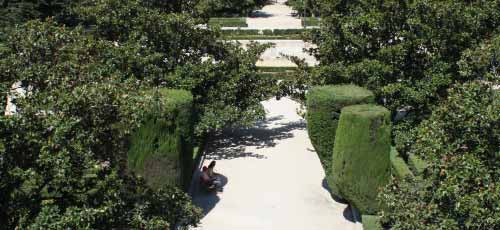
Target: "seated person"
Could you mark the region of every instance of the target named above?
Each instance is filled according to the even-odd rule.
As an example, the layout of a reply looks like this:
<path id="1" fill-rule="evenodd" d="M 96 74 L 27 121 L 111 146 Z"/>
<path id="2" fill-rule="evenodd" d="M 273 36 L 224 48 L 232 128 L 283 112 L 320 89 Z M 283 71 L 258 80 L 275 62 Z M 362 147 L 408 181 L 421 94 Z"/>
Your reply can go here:
<path id="1" fill-rule="evenodd" d="M 200 178 L 200 182 L 204 185 L 209 189 L 215 189 L 220 183 L 217 179 L 216 177 L 210 177 L 209 175 L 209 171 L 208 167 L 204 166 L 203 166 Z"/>

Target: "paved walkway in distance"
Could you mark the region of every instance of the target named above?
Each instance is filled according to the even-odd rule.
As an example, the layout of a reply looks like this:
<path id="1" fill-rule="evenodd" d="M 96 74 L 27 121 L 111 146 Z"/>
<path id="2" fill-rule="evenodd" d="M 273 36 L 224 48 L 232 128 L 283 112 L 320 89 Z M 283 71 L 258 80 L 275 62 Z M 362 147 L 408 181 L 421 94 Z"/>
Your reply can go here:
<path id="1" fill-rule="evenodd" d="M 270 4 L 265 6 L 260 10 L 253 12 L 251 16 L 247 18 L 248 29 L 298 29 L 302 28 L 301 21 L 299 17 L 293 17 L 293 10 L 289 6 L 285 5 L 286 0 L 277 0 L 274 4 Z"/>
<path id="2" fill-rule="evenodd" d="M 207 193 L 194 186 L 194 203 L 204 209 L 205 216 L 197 230 L 335 230 L 349 230 L 362 229 L 361 224 L 352 222 L 353 217 L 347 205 L 333 200 L 325 187 L 323 170 L 319 160 L 309 140 L 304 120 L 296 112 L 299 103 L 283 97 L 280 101 L 272 99 L 262 103 L 267 111 L 267 119 L 248 129 L 240 129 L 224 133 L 211 143 L 203 164 L 208 165 L 212 159 L 217 161 L 215 171 L 223 175 L 223 191 L 215 193 Z"/>
<path id="3" fill-rule="evenodd" d="M 267 66 L 292 67 L 296 66 L 295 64 L 283 55 L 294 56 L 304 59 L 309 66 L 315 66 L 319 63 L 315 58 L 304 51 L 304 49 L 314 48 L 315 46 L 313 44 L 307 43 L 301 40 L 257 40 L 254 42 L 263 43 L 272 43 L 275 45 L 273 47 L 268 49 L 261 55 L 260 60 L 255 64 L 258 66 Z M 250 40 L 237 40 L 244 46 L 250 43 Z"/>

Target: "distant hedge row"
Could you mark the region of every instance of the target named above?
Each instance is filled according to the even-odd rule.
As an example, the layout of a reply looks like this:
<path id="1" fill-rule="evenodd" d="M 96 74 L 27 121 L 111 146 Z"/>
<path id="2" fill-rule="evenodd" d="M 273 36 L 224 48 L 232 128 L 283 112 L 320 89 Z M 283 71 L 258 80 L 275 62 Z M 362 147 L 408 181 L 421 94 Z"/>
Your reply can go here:
<path id="1" fill-rule="evenodd" d="M 144 177 L 150 186 L 154 188 L 160 188 L 169 184 L 174 184 L 186 189 L 188 188 L 193 168 L 193 134 L 194 130 L 193 103 L 192 95 L 188 91 L 164 89 L 145 93 L 146 102 L 151 103 L 146 106 L 145 110 L 149 112 L 145 116 L 144 122 L 136 132 L 131 135 L 130 146 L 128 153 L 128 163 L 129 169 Z"/>
<path id="2" fill-rule="evenodd" d="M 220 32 L 224 35 L 259 35 L 272 36 L 293 35 L 299 35 L 305 32 L 310 31 L 316 31 L 316 29 L 266 29 L 262 30 L 254 29 L 236 29 L 234 30 L 223 30 Z"/>

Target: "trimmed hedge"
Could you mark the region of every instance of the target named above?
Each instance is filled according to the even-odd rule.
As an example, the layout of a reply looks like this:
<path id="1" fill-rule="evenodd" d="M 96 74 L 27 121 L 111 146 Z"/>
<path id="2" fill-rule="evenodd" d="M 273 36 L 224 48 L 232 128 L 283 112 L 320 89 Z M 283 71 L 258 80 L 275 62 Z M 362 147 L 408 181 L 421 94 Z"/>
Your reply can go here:
<path id="1" fill-rule="evenodd" d="M 408 157 L 408 163 L 411 169 L 415 175 L 419 176 L 423 173 L 427 166 L 427 163 L 423 160 L 417 156 L 413 154 L 409 154 Z"/>
<path id="2" fill-rule="evenodd" d="M 150 186 L 154 188 L 160 188 L 168 184 L 175 184 L 187 190 L 190 183 L 193 169 L 193 142 L 194 130 L 193 99 L 191 94 L 187 91 L 162 89 L 162 90 L 147 92 L 145 97 L 149 97 L 151 103 L 145 111 L 150 111 L 145 118 L 145 122 L 131 135 L 130 146 L 128 153 L 128 163 L 129 169 L 144 177 Z"/>
<path id="3" fill-rule="evenodd" d="M 380 218 L 379 216 L 369 215 L 362 215 L 362 221 L 363 229 L 366 230 L 383 230 L 383 228 L 380 223 Z"/>
<path id="4" fill-rule="evenodd" d="M 386 185 L 389 181 L 391 173 L 390 153 L 391 147 L 391 131 L 390 112 L 386 108 L 375 105 L 364 104 L 349 106 L 342 109 L 338 126 L 336 133 L 335 145 L 332 163 L 332 168 L 333 184 L 339 191 L 341 196 L 357 208 L 364 214 L 373 214 L 379 209 L 379 205 L 376 199 L 380 188 Z"/>
<path id="5" fill-rule="evenodd" d="M 248 25 L 246 22 L 246 18 L 244 17 L 239 17 L 233 18 L 227 17 L 229 18 L 210 18 L 208 22 L 208 25 L 211 26 L 230 27 L 248 27 Z"/>
<path id="6" fill-rule="evenodd" d="M 391 166 L 394 177 L 395 176 L 399 179 L 403 179 L 407 177 L 413 177 L 413 174 L 406 163 L 403 158 L 400 157 L 395 147 L 392 147 L 391 150 L 390 154 Z"/>
<path id="7" fill-rule="evenodd" d="M 306 102 L 307 112 L 306 116 L 308 133 L 312 143 L 319 157 L 326 174 L 326 179 L 332 190 L 335 195 L 340 196 L 337 190 L 332 183 L 331 170 L 332 155 L 336 132 L 338 119 L 342 108 L 346 106 L 358 104 L 373 103 L 375 98 L 372 92 L 366 89 L 353 85 L 336 85 L 334 86 L 322 86 L 313 88 L 306 94 Z"/>

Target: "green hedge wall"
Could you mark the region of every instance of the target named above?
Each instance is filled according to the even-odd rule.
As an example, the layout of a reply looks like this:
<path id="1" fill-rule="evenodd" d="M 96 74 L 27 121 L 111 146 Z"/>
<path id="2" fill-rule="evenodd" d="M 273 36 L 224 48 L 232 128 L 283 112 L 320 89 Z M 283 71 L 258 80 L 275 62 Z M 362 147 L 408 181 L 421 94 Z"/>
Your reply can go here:
<path id="1" fill-rule="evenodd" d="M 130 146 L 128 153 L 128 163 L 129 169 L 144 177 L 150 186 L 157 188 L 170 184 L 175 184 L 187 190 L 191 179 L 193 168 L 193 136 L 194 130 L 193 99 L 191 94 L 187 91 L 162 89 L 162 90 L 146 92 L 145 96 L 150 98 L 148 108 L 144 109 L 149 112 L 144 118 L 145 122 L 131 135 Z"/>
<path id="2" fill-rule="evenodd" d="M 379 189 L 384 186 L 389 182 L 391 171 L 390 157 L 391 143 L 391 130 L 390 113 L 386 108 L 375 105 L 364 104 L 349 106 L 342 109 L 338 126 L 336 133 L 335 145 L 332 163 L 332 172 L 334 187 L 339 190 L 341 196 L 357 208 L 364 214 L 373 214 L 380 208 L 376 200 Z"/>
<path id="3" fill-rule="evenodd" d="M 358 104 L 373 103 L 374 99 L 373 93 L 366 89 L 353 85 L 337 85 L 333 86 L 326 86 L 314 87 L 306 94 L 306 102 L 307 112 L 306 116 L 308 133 L 312 143 L 319 157 L 326 174 L 327 183 L 332 187 L 332 191 L 335 195 L 340 196 L 332 184 L 331 169 L 332 152 L 335 141 L 335 137 L 338 119 L 342 108 L 346 106 Z"/>
<path id="4" fill-rule="evenodd" d="M 413 177 L 413 173 L 412 172 L 402 157 L 400 157 L 395 147 L 393 147 L 392 146 L 390 155 L 391 165 L 392 171 L 394 176 L 395 176 L 399 179 L 403 179 L 407 177 Z"/>

